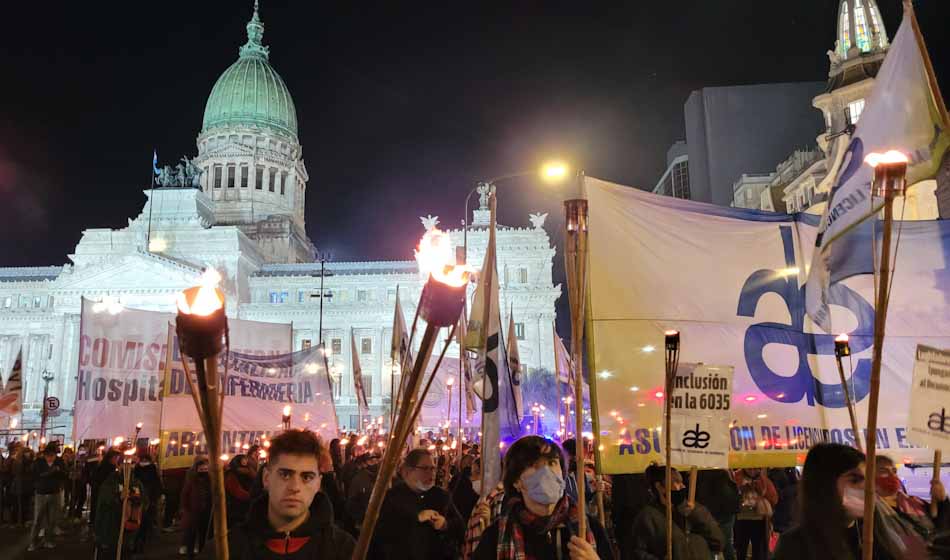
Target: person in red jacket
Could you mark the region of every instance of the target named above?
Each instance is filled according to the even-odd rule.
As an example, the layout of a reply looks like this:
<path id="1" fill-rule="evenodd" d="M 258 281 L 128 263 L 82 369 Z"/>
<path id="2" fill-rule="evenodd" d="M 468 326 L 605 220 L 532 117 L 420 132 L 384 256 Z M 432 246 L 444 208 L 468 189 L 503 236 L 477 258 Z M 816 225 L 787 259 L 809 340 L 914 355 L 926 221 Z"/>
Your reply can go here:
<path id="1" fill-rule="evenodd" d="M 251 489 L 255 480 L 256 472 L 252 467 L 247 456 L 242 454 L 234 457 L 229 464 L 225 476 L 225 487 L 227 498 L 227 517 L 229 528 L 241 523 L 245 520 L 249 510 L 251 501 Z"/>
<path id="2" fill-rule="evenodd" d="M 747 558 L 748 549 L 751 545 L 752 560 L 767 560 L 769 552 L 768 548 L 773 510 L 778 501 L 778 494 L 774 485 L 761 468 L 747 468 L 736 471 L 735 480 L 741 496 L 741 504 L 734 528 L 736 558 Z"/>

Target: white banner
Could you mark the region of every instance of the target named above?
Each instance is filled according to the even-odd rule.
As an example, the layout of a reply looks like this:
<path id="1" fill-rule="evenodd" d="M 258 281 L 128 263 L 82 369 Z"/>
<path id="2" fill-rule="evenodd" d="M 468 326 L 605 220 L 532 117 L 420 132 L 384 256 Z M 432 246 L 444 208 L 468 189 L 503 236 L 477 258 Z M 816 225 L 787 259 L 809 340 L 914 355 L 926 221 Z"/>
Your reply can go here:
<path id="1" fill-rule="evenodd" d="M 914 368 L 908 423 L 911 441 L 918 445 L 925 446 L 933 450 L 939 449 L 950 454 L 950 377 L 950 351 L 919 345 L 917 349 L 917 357 Z"/>
<path id="2" fill-rule="evenodd" d="M 672 328 L 682 332 L 681 362 L 728 364 L 735 366 L 731 407 L 730 465 L 780 466 L 802 461 L 809 447 L 818 441 L 855 442 L 834 358 L 834 334 L 824 334 L 806 318 L 803 283 L 815 244 L 817 218 L 806 215 L 791 216 L 716 206 L 653 195 L 637 189 L 586 178 L 590 211 L 589 266 L 593 371 L 612 373 L 598 376 L 599 413 L 604 446 L 602 460 L 607 473 L 640 472 L 652 461 L 662 461 L 660 427 L 664 365 L 664 330 Z M 916 344 L 950 348 L 950 221 L 904 222 L 888 316 L 883 361 L 878 441 L 882 452 L 901 460 L 931 461 L 930 452 L 918 449 L 909 441 L 907 411 Z M 851 390 L 856 394 L 858 423 L 866 424 L 874 318 L 872 276 L 859 275 L 832 285 L 830 292 L 834 324 L 850 335 L 853 356 L 845 361 Z M 622 426 L 607 414 L 614 409 L 627 422 Z M 871 253 L 870 241 L 857 249 Z M 628 437 L 618 434 L 626 426 Z"/>
<path id="3" fill-rule="evenodd" d="M 74 419 L 74 436 L 75 440 L 126 437 L 134 432 L 136 423 L 142 422 L 141 438 L 158 436 L 161 411 L 161 393 L 160 384 L 165 366 L 168 323 L 175 315 L 99 304 L 83 298 L 82 305 L 79 359 Z"/>
<path id="4" fill-rule="evenodd" d="M 706 468 L 728 468 L 728 457 L 730 449 L 729 430 L 733 368 L 729 366 L 716 366 L 689 364 L 680 364 L 675 377 L 671 405 L 671 463 Z"/>
<path id="5" fill-rule="evenodd" d="M 223 449 L 230 454 L 240 453 L 245 444 L 250 445 L 282 429 L 282 411 L 285 406 L 291 406 L 291 425 L 295 428 L 307 428 L 321 435 L 327 442 L 338 435 L 334 404 L 319 348 L 313 347 L 291 354 L 292 334 L 291 325 L 240 320 L 229 320 L 231 351 L 227 355 L 227 376 L 223 414 Z M 204 437 L 182 364 L 174 324 L 169 324 L 170 355 L 162 419 L 162 468 L 189 467 L 194 454 L 204 452 Z M 221 355 L 219 372 L 224 375 L 225 355 Z M 193 363 L 189 360 L 189 367 L 194 375 Z"/>

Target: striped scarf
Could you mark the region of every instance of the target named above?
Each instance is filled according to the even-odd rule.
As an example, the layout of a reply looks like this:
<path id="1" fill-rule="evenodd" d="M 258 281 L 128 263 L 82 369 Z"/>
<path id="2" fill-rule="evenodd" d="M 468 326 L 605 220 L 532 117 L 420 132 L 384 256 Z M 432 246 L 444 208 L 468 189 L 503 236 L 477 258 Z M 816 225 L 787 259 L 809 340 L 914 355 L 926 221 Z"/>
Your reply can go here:
<path id="1" fill-rule="evenodd" d="M 571 534 L 576 534 L 578 529 L 578 511 L 576 505 L 567 496 L 563 496 L 550 516 L 539 516 L 532 513 L 525 507 L 521 497 L 516 496 L 508 500 L 502 513 L 497 520 L 498 526 L 497 560 L 538 560 L 526 555 L 524 534 L 525 530 L 538 534 L 545 534 L 559 529 L 564 526 L 569 526 Z M 590 544 L 595 545 L 594 536 L 588 525 L 585 537 Z"/>

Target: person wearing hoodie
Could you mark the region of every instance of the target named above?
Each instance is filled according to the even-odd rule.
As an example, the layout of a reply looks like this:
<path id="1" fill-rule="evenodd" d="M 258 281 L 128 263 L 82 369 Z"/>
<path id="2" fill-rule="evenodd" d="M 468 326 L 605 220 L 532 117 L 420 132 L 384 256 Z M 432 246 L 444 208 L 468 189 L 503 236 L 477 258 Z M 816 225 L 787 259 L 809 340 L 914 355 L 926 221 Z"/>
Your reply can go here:
<path id="1" fill-rule="evenodd" d="M 464 524 L 447 491 L 435 485 L 437 466 L 432 453 L 425 449 L 414 449 L 408 453 L 400 470 L 402 480 L 394 484 L 385 497 L 374 533 L 369 558 L 385 560 L 446 560 L 458 558 L 464 533 Z"/>
<path id="2" fill-rule="evenodd" d="M 767 560 L 769 541 L 772 530 L 771 525 L 774 509 L 778 502 L 778 493 L 773 483 L 761 468 L 743 468 L 735 472 L 735 481 L 741 495 L 740 510 L 736 517 L 735 530 L 735 546 L 737 557 L 745 560 L 747 552 L 751 547 L 751 560 Z"/>
<path id="3" fill-rule="evenodd" d="M 672 473 L 671 500 L 674 508 L 672 541 L 673 547 L 672 560 L 706 560 L 723 551 L 724 540 L 719 525 L 706 508 L 697 502 L 691 508 L 686 500 L 688 492 L 679 473 L 673 468 Z M 625 559 L 656 560 L 666 557 L 666 504 L 665 469 L 663 465 L 651 465 L 646 469 L 645 478 L 651 492 L 651 502 L 639 513 L 632 526 L 632 536 L 621 556 Z"/>
<path id="4" fill-rule="evenodd" d="M 246 455 L 241 454 L 232 458 L 225 473 L 225 487 L 227 498 L 227 517 L 229 528 L 243 522 L 250 508 L 251 498 L 251 491 L 257 472 L 252 468 Z"/>
<path id="5" fill-rule="evenodd" d="M 230 532 L 230 557 L 234 560 L 298 560 L 316 558 L 331 560 L 349 560 L 355 545 L 351 536 L 333 524 L 333 511 L 329 499 L 320 490 L 321 482 L 320 461 L 324 448 L 315 434 L 305 430 L 288 430 L 271 440 L 268 463 L 263 469 L 262 481 L 264 492 L 260 498 L 252 503 L 246 521 Z"/>

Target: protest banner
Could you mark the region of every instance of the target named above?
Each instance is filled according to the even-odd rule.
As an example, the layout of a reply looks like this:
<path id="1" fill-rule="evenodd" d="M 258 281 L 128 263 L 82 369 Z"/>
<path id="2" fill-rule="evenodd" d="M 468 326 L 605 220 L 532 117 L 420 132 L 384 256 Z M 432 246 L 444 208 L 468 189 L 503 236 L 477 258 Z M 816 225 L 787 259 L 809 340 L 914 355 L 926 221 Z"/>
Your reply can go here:
<path id="1" fill-rule="evenodd" d="M 909 439 L 914 444 L 932 449 L 950 452 L 950 351 L 942 350 L 918 344 L 914 366 L 908 417 Z"/>
<path id="2" fill-rule="evenodd" d="M 172 314 L 126 308 L 117 305 L 107 306 L 83 298 L 81 310 L 80 345 L 74 416 L 73 440 L 98 439 L 110 439 L 119 435 L 128 436 L 139 421 L 143 426 L 139 436 L 150 437 L 158 436 L 161 414 L 161 381 L 165 367 L 168 322 L 174 318 Z"/>
<path id="3" fill-rule="evenodd" d="M 336 415 L 319 348 L 313 347 L 296 352 L 288 352 L 291 345 L 291 325 L 237 320 L 229 320 L 232 350 L 221 355 L 220 373 L 227 371 L 223 414 L 222 449 L 230 455 L 242 452 L 244 445 L 251 445 L 281 431 L 282 410 L 286 406 L 291 406 L 292 427 L 312 429 L 328 441 L 337 435 Z M 174 326 L 169 325 L 169 352 L 162 419 L 161 463 L 163 470 L 190 466 L 195 455 L 203 453 L 205 443 L 184 371 Z"/>
<path id="4" fill-rule="evenodd" d="M 663 332 L 673 328 L 683 333 L 682 363 L 731 364 L 734 368 L 729 435 L 731 466 L 787 466 L 802 462 L 809 447 L 822 441 L 856 444 L 835 359 L 834 333 L 823 333 L 806 319 L 803 285 L 817 232 L 818 217 L 805 214 L 787 215 L 723 207 L 659 196 L 589 177 L 585 180 L 590 208 L 590 320 L 592 371 L 610 373 L 597 379 L 605 473 L 642 472 L 652 461 L 662 462 L 662 434 L 655 428 L 662 425 Z M 939 280 L 950 262 L 950 221 L 937 220 L 902 223 L 901 266 L 896 270 L 889 311 L 880 393 L 896 400 L 909 399 L 915 347 L 920 343 L 950 349 L 950 285 Z M 830 287 L 832 322 L 849 335 L 855 371 L 847 373 L 859 420 L 866 418 L 874 319 L 872 276 L 856 275 Z M 877 448 L 902 460 L 930 464 L 933 455 L 910 442 L 906 407 L 881 407 Z M 614 409 L 625 422 L 622 426 L 607 414 Z M 871 238 L 859 250 L 870 252 Z M 617 437 L 625 426 L 627 438 Z"/>
<path id="5" fill-rule="evenodd" d="M 729 419 L 733 370 L 732 366 L 717 366 L 697 364 L 681 364 L 673 379 L 671 430 L 671 464 L 678 467 L 728 468 L 728 457 L 730 449 L 729 432 Z"/>

